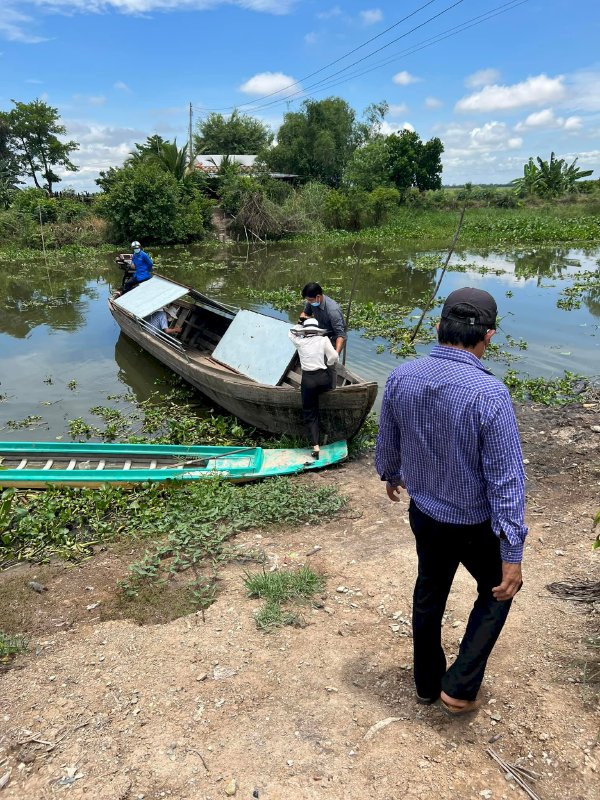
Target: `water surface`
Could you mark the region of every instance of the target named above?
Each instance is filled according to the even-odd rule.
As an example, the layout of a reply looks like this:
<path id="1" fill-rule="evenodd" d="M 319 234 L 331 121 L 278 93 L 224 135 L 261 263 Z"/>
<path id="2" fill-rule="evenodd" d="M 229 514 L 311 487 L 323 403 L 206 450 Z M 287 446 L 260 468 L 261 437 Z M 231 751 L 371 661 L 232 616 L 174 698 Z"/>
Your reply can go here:
<path id="1" fill-rule="evenodd" d="M 91 422 L 90 407 L 115 404 L 106 397 L 129 392 L 139 401 L 162 387 L 169 371 L 121 334 L 107 307 L 107 296 L 122 278 L 112 255 L 65 258 L 50 254 L 47 267 L 41 259 L 7 263 L 0 260 L 0 427 L 3 440 L 67 438 L 68 420 L 81 416 Z M 438 297 L 467 284 L 485 289 L 496 297 L 502 322 L 496 340 L 514 361 L 491 361 L 488 365 L 500 377 L 508 367 L 533 376 L 553 377 L 567 370 L 592 376 L 600 373 L 600 289 L 587 291 L 579 308 L 567 311 L 557 307 L 558 296 L 580 273 L 599 269 L 600 248 L 583 251 L 556 247 L 497 251 L 472 250 L 456 253 L 451 264 L 465 270 L 446 272 Z M 261 304 L 256 292 L 289 286 L 298 287 L 298 313 L 301 309 L 300 289 L 307 281 L 318 280 L 331 295 L 348 300 L 358 258 L 360 265 L 354 299 L 359 302 L 395 302 L 413 309 L 416 318 L 419 314 L 418 299 L 433 293 L 440 270 L 419 264 L 418 256 L 437 252 L 424 245 L 417 253 L 396 243 L 388 247 L 377 245 L 304 245 L 278 244 L 267 247 L 180 247 L 151 249 L 159 271 L 228 303 L 263 311 L 295 323 L 297 317 Z M 348 341 L 347 365 L 366 378 L 377 380 L 381 386 L 400 360 L 389 352 L 385 338 L 368 340 L 352 329 Z M 30 415 L 43 418 L 22 430 L 7 427 L 7 422 L 22 420 Z M 528 344 L 524 351 L 514 345 L 520 338 Z M 426 353 L 431 345 L 418 345 L 417 353 Z"/>

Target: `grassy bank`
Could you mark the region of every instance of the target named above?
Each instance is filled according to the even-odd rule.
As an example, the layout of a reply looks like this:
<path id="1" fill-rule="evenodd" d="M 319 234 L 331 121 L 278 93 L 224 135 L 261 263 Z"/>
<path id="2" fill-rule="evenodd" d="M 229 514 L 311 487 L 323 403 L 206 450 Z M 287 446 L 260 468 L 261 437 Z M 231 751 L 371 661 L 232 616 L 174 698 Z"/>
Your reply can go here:
<path id="1" fill-rule="evenodd" d="M 588 203 L 558 204 L 510 209 L 490 208 L 467 208 L 460 236 L 460 244 L 485 247 L 516 244 L 556 244 L 560 243 L 588 245 L 600 244 L 600 204 L 596 202 Z M 414 209 L 399 207 L 385 225 L 363 229 L 358 232 L 335 230 L 322 231 L 296 237 L 299 241 L 320 241 L 329 243 L 345 241 L 386 242 L 397 240 L 412 242 L 422 241 L 448 243 L 454 234 L 460 212 L 453 210 Z"/>

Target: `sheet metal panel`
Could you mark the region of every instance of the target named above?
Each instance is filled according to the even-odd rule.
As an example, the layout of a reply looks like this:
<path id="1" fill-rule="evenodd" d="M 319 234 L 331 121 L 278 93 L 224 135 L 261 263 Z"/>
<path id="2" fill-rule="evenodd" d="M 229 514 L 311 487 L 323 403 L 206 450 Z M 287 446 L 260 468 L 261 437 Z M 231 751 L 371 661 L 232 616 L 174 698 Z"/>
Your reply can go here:
<path id="1" fill-rule="evenodd" d="M 277 385 L 289 367 L 295 352 L 295 347 L 288 337 L 288 332 L 291 327 L 289 323 L 247 310 L 240 310 L 212 353 L 212 358 L 230 367 L 260 383 L 272 386 Z"/>
<path id="2" fill-rule="evenodd" d="M 139 318 L 144 318 L 160 308 L 189 293 L 186 288 L 155 275 L 120 297 L 114 300 L 115 305 L 120 307 Z"/>

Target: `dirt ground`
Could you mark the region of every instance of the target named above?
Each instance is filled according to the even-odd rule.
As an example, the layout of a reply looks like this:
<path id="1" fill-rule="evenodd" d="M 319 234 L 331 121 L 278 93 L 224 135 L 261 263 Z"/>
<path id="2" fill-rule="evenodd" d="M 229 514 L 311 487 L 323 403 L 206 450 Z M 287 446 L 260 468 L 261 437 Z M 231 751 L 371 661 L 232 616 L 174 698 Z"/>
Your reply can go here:
<path id="1" fill-rule="evenodd" d="M 490 747 L 501 757 L 538 773 L 534 790 L 542 800 L 592 800 L 600 797 L 600 770 L 598 654 L 586 640 L 599 632 L 600 606 L 570 602 L 548 593 L 546 583 L 577 577 L 599 580 L 600 552 L 592 550 L 591 517 L 600 506 L 599 409 L 595 407 L 557 410 L 526 408 L 518 410 L 528 475 L 528 537 L 524 562 L 524 583 L 490 663 L 481 695 L 482 709 L 469 719 L 448 719 L 437 706 L 425 707 L 415 704 L 411 668 L 410 612 L 416 562 L 406 503 L 390 504 L 369 457 L 333 470 L 300 478 L 318 485 L 336 483 L 349 504 L 334 521 L 243 534 L 236 542 L 263 547 L 272 566 L 308 564 L 327 575 L 327 592 L 317 607 L 306 611 L 306 628 L 284 628 L 268 635 L 256 629 L 252 614 L 259 604 L 244 595 L 242 564 L 224 568 L 218 600 L 202 616 L 194 614 L 160 625 L 143 625 L 115 617 L 115 583 L 132 559 L 129 550 L 111 548 L 79 566 L 18 567 L 0 575 L 0 609 L 21 615 L 23 631 L 30 636 L 30 649 L 0 676 L 0 777 L 10 775 L 0 797 L 34 799 L 61 796 L 99 800 L 257 798 L 264 800 L 327 798 L 391 800 L 477 800 L 527 797 L 485 750 Z M 445 616 L 444 639 L 448 654 L 455 653 L 475 594 L 472 579 L 462 570 L 457 577 Z M 26 586 L 35 576 L 48 590 L 38 595 Z"/>

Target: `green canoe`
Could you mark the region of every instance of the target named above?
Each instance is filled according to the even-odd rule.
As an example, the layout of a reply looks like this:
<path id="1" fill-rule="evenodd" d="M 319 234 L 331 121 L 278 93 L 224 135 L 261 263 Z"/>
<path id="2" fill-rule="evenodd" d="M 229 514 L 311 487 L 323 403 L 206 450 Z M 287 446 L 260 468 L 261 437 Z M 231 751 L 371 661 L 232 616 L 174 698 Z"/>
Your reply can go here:
<path id="1" fill-rule="evenodd" d="M 278 449 L 136 444 L 106 444 L 27 442 L 0 442 L 0 487 L 43 488 L 50 486 L 99 486 L 105 484 L 129 485 L 144 481 L 154 482 L 172 479 L 192 481 L 208 477 L 219 476 L 232 481 L 248 481 L 271 476 L 296 474 L 305 470 L 322 468 L 347 458 L 347 442 L 339 441 L 322 447 L 319 460 L 311 458 L 311 450 L 298 448 Z"/>

